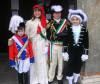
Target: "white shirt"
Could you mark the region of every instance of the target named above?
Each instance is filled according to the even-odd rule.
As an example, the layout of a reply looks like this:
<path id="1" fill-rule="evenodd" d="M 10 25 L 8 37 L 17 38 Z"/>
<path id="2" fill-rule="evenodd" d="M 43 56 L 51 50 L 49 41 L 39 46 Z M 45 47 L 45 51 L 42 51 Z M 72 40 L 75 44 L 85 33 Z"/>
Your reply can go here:
<path id="1" fill-rule="evenodd" d="M 61 19 L 53 19 L 58 23 L 59 23 Z"/>
<path id="2" fill-rule="evenodd" d="M 72 27 L 72 29 L 74 36 L 75 43 L 77 44 L 78 42 L 81 30 L 81 26 L 79 25 L 75 26 L 74 24 Z"/>

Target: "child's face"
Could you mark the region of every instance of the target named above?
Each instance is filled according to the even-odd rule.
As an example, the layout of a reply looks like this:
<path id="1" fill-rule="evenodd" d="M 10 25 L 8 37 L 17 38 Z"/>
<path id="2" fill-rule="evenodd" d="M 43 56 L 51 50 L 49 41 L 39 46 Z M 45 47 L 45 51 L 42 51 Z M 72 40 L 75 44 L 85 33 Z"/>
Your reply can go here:
<path id="1" fill-rule="evenodd" d="M 54 12 L 53 14 L 53 18 L 56 19 L 60 19 L 61 17 L 61 12 Z"/>
<path id="2" fill-rule="evenodd" d="M 25 30 L 23 29 L 19 30 L 18 30 L 17 34 L 21 37 L 25 34 Z"/>
<path id="3" fill-rule="evenodd" d="M 80 24 L 80 19 L 75 16 L 74 15 L 71 19 L 71 22 L 73 25 L 77 25 L 76 26 Z"/>
<path id="4" fill-rule="evenodd" d="M 41 9 L 40 11 L 37 7 L 36 10 L 35 8 L 33 12 L 35 17 L 39 18 L 41 15 Z"/>

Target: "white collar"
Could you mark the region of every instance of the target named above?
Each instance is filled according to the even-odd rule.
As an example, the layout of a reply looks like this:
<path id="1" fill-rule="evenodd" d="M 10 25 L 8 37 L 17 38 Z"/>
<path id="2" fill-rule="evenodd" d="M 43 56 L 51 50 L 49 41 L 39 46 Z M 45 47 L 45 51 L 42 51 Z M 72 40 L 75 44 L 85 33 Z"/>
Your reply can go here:
<path id="1" fill-rule="evenodd" d="M 72 27 L 81 27 L 81 25 L 72 25 Z"/>
<path id="2" fill-rule="evenodd" d="M 58 23 L 59 23 L 61 19 L 53 19 Z"/>

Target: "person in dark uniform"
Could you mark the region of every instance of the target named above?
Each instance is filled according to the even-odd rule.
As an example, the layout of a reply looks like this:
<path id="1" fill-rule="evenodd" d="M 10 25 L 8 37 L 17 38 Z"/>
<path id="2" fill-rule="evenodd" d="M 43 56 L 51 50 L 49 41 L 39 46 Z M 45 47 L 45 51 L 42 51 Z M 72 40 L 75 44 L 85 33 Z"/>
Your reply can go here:
<path id="1" fill-rule="evenodd" d="M 86 27 L 87 26 L 85 26 L 81 23 L 86 22 L 87 22 L 87 17 L 85 13 L 81 10 L 79 9 L 75 10 L 69 9 L 69 11 L 68 18 L 71 24 L 71 25 L 68 26 L 67 31 L 67 36 L 65 42 L 64 40 L 64 45 L 67 46 L 64 50 L 65 55 L 66 57 L 64 58 L 68 59 L 68 63 L 67 72 L 68 70 L 67 74 L 66 79 L 68 79 L 69 84 L 73 84 L 74 81 L 74 84 L 76 84 L 80 75 L 80 73 L 83 62 L 87 60 L 88 58 L 88 52 L 89 44 L 88 31 Z M 67 55 L 65 54 L 68 53 Z"/>
<path id="2" fill-rule="evenodd" d="M 61 17 L 62 7 L 61 5 L 54 5 L 52 6 L 51 7 L 52 15 L 52 19 L 48 22 L 47 27 L 47 39 L 49 40 L 50 44 L 50 61 L 49 76 L 49 83 L 53 82 L 53 78 L 54 80 L 57 64 L 58 66 L 57 72 L 58 70 L 57 75 L 58 84 L 63 84 L 62 78 L 63 76 L 62 74 L 63 70 L 63 59 L 62 55 L 63 41 L 66 34 L 66 27 L 67 23 L 66 19 L 62 19 Z"/>

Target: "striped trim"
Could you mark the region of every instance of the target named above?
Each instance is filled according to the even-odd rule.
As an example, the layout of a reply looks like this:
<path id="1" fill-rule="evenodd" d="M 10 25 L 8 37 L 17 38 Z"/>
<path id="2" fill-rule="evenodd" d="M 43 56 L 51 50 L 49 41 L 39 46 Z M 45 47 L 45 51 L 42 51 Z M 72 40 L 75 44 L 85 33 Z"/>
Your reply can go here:
<path id="1" fill-rule="evenodd" d="M 61 23 L 61 24 L 58 28 L 56 33 L 58 34 L 59 33 L 63 31 L 65 27 L 64 26 L 66 22 L 66 19 L 64 19 Z"/>
<path id="2" fill-rule="evenodd" d="M 52 59 L 52 43 L 50 41 L 50 63 Z"/>
<path id="3" fill-rule="evenodd" d="M 40 22 L 39 25 L 39 26 L 41 30 L 40 35 L 44 38 L 46 38 L 46 31 L 44 31 L 44 29 L 42 25 L 41 24 Z"/>
<path id="4" fill-rule="evenodd" d="M 13 36 L 12 39 L 21 47 L 23 47 L 23 45 L 16 36 Z M 25 50 L 26 51 L 27 51 L 26 47 Z"/>

